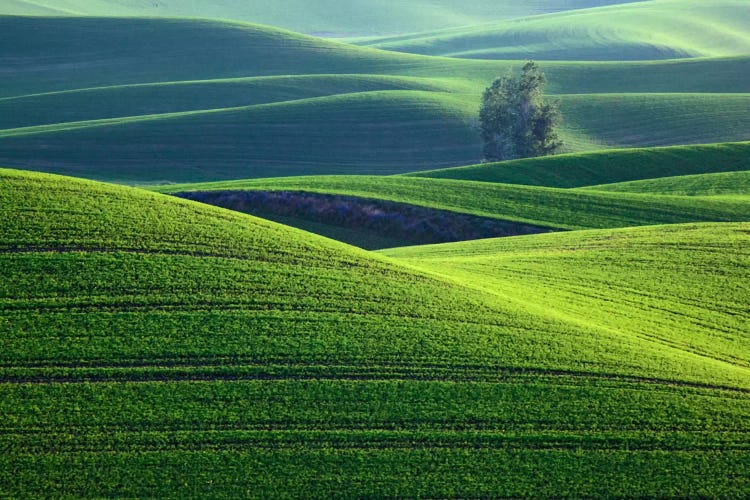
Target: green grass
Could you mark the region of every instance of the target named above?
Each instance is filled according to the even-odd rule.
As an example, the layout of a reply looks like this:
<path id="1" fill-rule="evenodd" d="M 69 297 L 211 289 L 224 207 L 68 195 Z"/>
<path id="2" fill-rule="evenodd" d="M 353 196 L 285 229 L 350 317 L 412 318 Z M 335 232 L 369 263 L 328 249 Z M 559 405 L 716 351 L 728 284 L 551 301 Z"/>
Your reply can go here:
<path id="1" fill-rule="evenodd" d="M 473 95 L 461 91 L 463 83 L 412 78 L 352 76 L 311 76 L 132 86 L 57 93 L 0 100 L 0 110 L 8 111 L 0 120 L 7 128 L 0 131 L 0 159 L 6 164 L 119 182 L 178 182 L 326 173 L 386 174 L 478 162 L 480 146 L 473 124 L 477 104 Z M 569 150 L 600 149 L 604 147 L 708 142 L 719 139 L 747 139 L 750 120 L 744 111 L 750 103 L 748 95 L 673 95 L 563 96 L 563 112 L 567 122 L 562 134 Z M 487 166 L 475 171 L 483 181 Z M 424 175 L 455 175 L 452 171 Z M 304 140 L 287 141 L 290 135 Z"/>
<path id="2" fill-rule="evenodd" d="M 604 151 L 518 160 L 414 173 L 409 175 L 423 177 L 568 188 L 696 174 L 706 174 L 750 170 L 750 143 L 736 143 Z"/>
<path id="3" fill-rule="evenodd" d="M 750 195 L 728 199 L 715 199 L 708 197 L 652 196 L 644 197 L 638 194 L 585 191 L 479 182 L 399 176 L 391 177 L 359 176 L 320 176 L 216 182 L 154 187 L 157 191 L 172 193 L 214 190 L 297 191 L 354 196 L 365 198 L 379 199 L 559 229 L 587 229 L 690 222 L 719 222 L 746 221 L 750 216 Z"/>
<path id="4" fill-rule="evenodd" d="M 197 2 L 149 2 L 133 0 L 3 0 L 0 4 L 0 14 L 29 15 L 165 16 L 169 17 L 182 16 L 242 20 L 280 26 L 302 32 L 336 35 L 364 35 L 405 33 L 478 23 L 491 19 L 502 19 L 623 2 L 625 0 L 504 0 L 500 2 L 487 0 L 475 1 L 467 4 L 458 0 L 422 0 L 418 2 L 403 2 L 396 4 L 387 0 L 318 0 L 313 3 L 300 0 L 277 0 L 272 3 L 261 4 L 239 0 L 204 0 Z"/>
<path id="5" fill-rule="evenodd" d="M 499 295 L 495 289 L 479 290 L 454 277 L 445 277 L 264 220 L 140 190 L 41 174 L 2 170 L 0 174 L 0 336 L 1 494 L 9 496 L 278 496 L 408 496 L 449 497 L 560 495 L 726 496 L 749 493 L 746 430 L 750 413 L 746 332 L 732 330 L 733 321 L 716 313 L 721 342 L 700 352 L 700 334 L 681 344 L 566 317 L 568 312 Z M 743 300 L 748 224 L 716 225 L 716 245 L 729 245 L 738 252 L 706 252 L 705 234 L 675 231 L 672 240 L 702 243 L 673 250 L 685 264 L 711 264 L 732 273 L 720 297 Z M 685 271 L 671 270 L 686 286 L 670 285 L 697 300 L 708 291 L 690 289 Z M 591 233 L 605 258 L 609 238 Z M 666 263 L 666 256 L 644 248 L 645 255 Z M 731 336 L 736 337 L 731 357 L 725 352 Z M 527 279 L 543 279 L 536 270 Z"/>
<path id="6" fill-rule="evenodd" d="M 518 63 L 425 57 L 366 49 L 251 24 L 181 19 L 0 17 L 0 27 L 9 43 L 0 48 L 5 73 L 0 86 L 0 164 L 121 182 L 181 182 L 303 174 L 392 173 L 477 163 L 480 150 L 475 124 L 480 92 L 492 78 Z M 562 95 L 566 123 L 562 133 L 571 152 L 609 147 L 696 143 L 747 139 L 747 103 L 749 57 L 637 63 L 545 63 L 551 91 Z"/>
<path id="7" fill-rule="evenodd" d="M 474 88 L 461 80 L 404 77 L 381 75 L 352 75 L 334 74 L 262 77 L 141 84 L 92 88 L 36 94 L 0 99 L 0 130 L 94 120 L 241 107 L 364 92 L 407 90 L 462 93 L 473 92 Z"/>
<path id="8" fill-rule="evenodd" d="M 649 194 L 659 194 L 689 196 L 720 196 L 747 195 L 750 191 L 750 170 L 737 172 L 727 172 L 707 174 L 688 175 L 600 185 L 587 188 L 592 190 L 614 192 L 627 192 Z"/>
<path id="9" fill-rule="evenodd" d="M 298 175 L 311 172 L 389 174 L 437 165 L 451 165 L 476 156 L 476 137 L 467 124 L 471 117 L 465 112 L 465 101 L 450 94 L 418 91 L 394 91 L 351 94 L 246 107 L 62 124 L 0 131 L 1 157 L 8 164 L 94 178 L 136 183 Z"/>
<path id="10" fill-rule="evenodd" d="M 559 95 L 564 122 L 563 135 L 568 149 L 575 151 L 597 149 L 586 144 L 578 145 L 576 137 L 583 137 L 585 141 L 592 141 L 601 148 L 607 147 L 622 148 L 699 144 L 746 141 L 750 140 L 750 118 L 746 111 L 750 106 L 750 94 L 695 94 L 691 93 L 673 94 L 633 94 Z M 565 138 L 565 133 L 572 133 L 575 137 Z"/>
<path id="11" fill-rule="evenodd" d="M 750 268 L 749 233 L 747 224 L 706 224 L 565 233 L 395 249 L 383 253 L 409 262 L 419 268 L 452 277 L 468 285 L 559 312 L 574 321 L 645 338 L 651 338 L 695 352 L 712 359 L 747 365 L 750 360 L 747 301 L 750 296 L 750 287 L 746 279 Z"/>
<path id="12" fill-rule="evenodd" d="M 472 82 L 477 96 L 492 79 L 521 63 L 506 61 L 483 61 L 429 57 L 375 50 L 306 36 L 265 26 L 250 24 L 189 19 L 123 18 L 71 18 L 0 16 L 0 26 L 7 41 L 0 49 L 5 75 L 0 84 L 0 98 L 40 93 L 122 85 L 284 75 L 359 74 L 464 79 Z M 548 90 L 556 94 L 643 92 L 750 92 L 746 76 L 750 59 L 745 55 L 738 57 L 710 58 L 679 61 L 619 62 L 546 62 L 543 67 L 550 81 Z"/>
<path id="13" fill-rule="evenodd" d="M 365 40 L 360 43 L 379 48 L 410 53 L 480 59 L 593 60 L 644 60 L 743 55 L 750 51 L 750 8 L 746 2 L 739 0 L 715 0 L 710 3 L 698 0 L 654 0 L 583 10 L 574 10 L 550 15 L 472 25 L 450 30 Z"/>

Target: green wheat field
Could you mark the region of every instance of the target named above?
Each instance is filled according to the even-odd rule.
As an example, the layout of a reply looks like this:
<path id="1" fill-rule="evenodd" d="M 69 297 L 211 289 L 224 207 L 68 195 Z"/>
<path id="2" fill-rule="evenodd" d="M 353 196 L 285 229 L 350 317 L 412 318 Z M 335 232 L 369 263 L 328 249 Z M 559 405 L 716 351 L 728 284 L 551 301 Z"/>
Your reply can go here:
<path id="1" fill-rule="evenodd" d="M 269 2 L 238 0 L 0 0 L 0 498 L 749 498 L 750 494 L 750 0 L 470 0 L 280 0 Z M 482 92 L 495 78 L 520 69 L 527 60 L 536 60 L 547 76 L 546 96 L 559 102 L 564 150 L 558 155 L 484 164 L 478 123 Z"/>

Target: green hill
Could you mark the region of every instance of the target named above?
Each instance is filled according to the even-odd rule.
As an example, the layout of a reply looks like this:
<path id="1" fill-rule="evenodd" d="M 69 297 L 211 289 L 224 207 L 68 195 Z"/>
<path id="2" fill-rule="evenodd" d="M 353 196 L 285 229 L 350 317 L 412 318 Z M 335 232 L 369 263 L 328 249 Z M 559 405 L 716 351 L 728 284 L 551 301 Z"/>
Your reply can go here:
<path id="1" fill-rule="evenodd" d="M 564 120 L 564 133 L 573 135 L 566 142 L 568 148 L 575 151 L 598 149 L 605 147 L 645 147 L 745 141 L 750 140 L 750 119 L 745 111 L 750 107 L 750 94 L 711 94 L 703 93 L 663 94 L 654 93 L 650 94 L 627 94 L 567 95 L 559 96 Z M 600 147 L 587 147 L 586 141 L 592 141 Z M 576 137 L 583 137 L 584 144 L 578 145 Z"/>
<path id="2" fill-rule="evenodd" d="M 35 94 L 0 99 L 0 130 L 84 121 L 240 107 L 363 92 L 398 90 L 410 90 L 459 93 L 473 92 L 474 88 L 462 80 L 390 76 L 386 75 L 332 75 L 299 75 L 174 82 L 101 87 Z"/>
<path id="3" fill-rule="evenodd" d="M 185 19 L 0 17 L 0 29 L 9 43 L 0 46 L 3 77 L 0 86 L 0 164 L 122 182 L 181 182 L 304 174 L 393 173 L 479 162 L 479 141 L 474 124 L 482 89 L 497 75 L 518 63 L 425 57 L 361 48 L 257 25 Z M 571 151 L 617 147 L 745 140 L 749 124 L 746 112 L 750 57 L 643 63 L 549 63 L 550 91 L 561 95 L 566 121 L 562 133 Z"/>
<path id="4" fill-rule="evenodd" d="M 0 48 L 5 77 L 0 82 L 0 97 L 16 97 L 31 94 L 108 86 L 266 76 L 357 74 L 466 79 L 472 81 L 477 97 L 493 78 L 520 64 L 507 61 L 481 61 L 420 56 L 382 51 L 335 42 L 259 25 L 194 19 L 126 18 L 73 18 L 0 16 L 0 25 L 6 41 Z M 548 91 L 556 94 L 646 92 L 750 92 L 747 76 L 750 56 L 676 61 L 622 62 L 546 62 L 543 67 L 550 81 Z"/>
<path id="5" fill-rule="evenodd" d="M 750 52 L 750 6 L 743 0 L 715 0 L 711 2 L 696 0 L 652 0 L 591 9 L 575 10 L 548 15 L 482 24 L 436 32 L 365 40 L 359 43 L 379 48 L 410 53 L 480 59 L 593 60 L 644 60 L 745 55 Z"/>
<path id="6" fill-rule="evenodd" d="M 270 496 L 282 491 L 291 496 L 326 497 L 338 495 L 460 497 L 546 495 L 728 495 L 750 491 L 746 461 L 750 368 L 741 333 L 731 331 L 732 322 L 721 325 L 723 340 L 705 352 L 699 333 L 679 343 L 569 320 L 559 312 L 438 277 L 344 245 L 255 218 L 139 190 L 40 174 L 1 170 L 0 175 L 0 269 L 0 340 L 2 344 L 0 493 L 5 496 Z M 737 257 L 685 248 L 680 256 L 742 275 L 747 225 L 725 225 L 715 231 L 723 245 L 737 243 Z M 724 349 L 736 337 L 731 357 Z"/>
<path id="7" fill-rule="evenodd" d="M 600 192 L 441 179 L 398 176 L 392 177 L 352 176 L 320 176 L 232 181 L 165 186 L 153 188 L 161 192 L 176 193 L 211 191 L 297 191 L 349 196 L 390 201 L 558 229 L 588 229 L 691 222 L 720 222 L 745 221 L 750 218 L 750 196 L 722 199 L 670 196 L 644 196 L 637 194 Z"/>
<path id="8" fill-rule="evenodd" d="M 601 191 L 624 192 L 689 196 L 717 196 L 748 195 L 750 191 L 750 170 L 736 172 L 728 172 L 670 177 L 592 186 L 586 189 Z"/>
<path id="9" fill-rule="evenodd" d="M 448 94 L 404 91 L 361 93 L 246 107 L 56 125 L 0 131 L 0 158 L 10 164 L 62 173 L 75 172 L 79 176 L 135 183 L 297 175 L 313 172 L 388 174 L 437 165 L 454 165 L 466 158 L 476 158 L 477 144 L 475 135 L 467 124 L 470 119 L 463 101 Z"/>
<path id="10" fill-rule="evenodd" d="M 750 361 L 749 344 L 737 340 L 748 337 L 747 300 L 750 296 L 750 288 L 745 278 L 750 270 L 750 253 L 746 247 L 748 240 L 748 224 L 700 224 L 628 229 L 612 231 L 591 231 L 517 237 L 388 250 L 385 254 L 410 263 L 419 268 L 455 278 L 461 283 L 559 312 L 572 320 L 638 337 L 650 338 L 695 352 L 707 357 L 747 366 Z"/>
<path id="11" fill-rule="evenodd" d="M 46 94 L 0 100 L 0 123 L 8 127 L 0 132 L 0 159 L 7 164 L 105 180 L 130 182 L 193 181 L 319 173 L 400 173 L 411 170 L 478 162 L 480 145 L 473 126 L 476 103 L 473 95 L 462 92 L 464 84 L 460 81 L 354 75 L 342 76 L 276 77 L 116 87 Z M 747 139 L 750 120 L 744 111 L 750 103 L 749 95 L 610 95 L 562 96 L 566 127 L 561 131 L 569 150 L 601 149 L 606 146 L 631 146 Z M 452 171 L 425 175 L 450 176 Z M 185 140 L 198 135 L 201 140 Z M 290 136 L 304 139 L 289 141 Z"/>
<path id="12" fill-rule="evenodd" d="M 698 174 L 750 170 L 750 143 L 736 143 L 604 151 L 518 160 L 414 173 L 409 175 L 420 177 L 451 179 L 568 188 L 629 181 Z"/>
<path id="13" fill-rule="evenodd" d="M 622 3 L 627 0 L 507 0 L 497 1 L 483 0 L 467 3 L 456 0 L 424 0 L 394 3 L 388 0 L 317 0 L 313 3 L 300 0 L 277 0 L 271 3 L 248 2 L 243 0 L 212 0 L 169 2 L 136 0 L 0 0 L 0 14 L 25 15 L 163 16 L 172 17 L 183 16 L 240 20 L 275 25 L 302 32 L 334 35 L 367 35 L 405 33 L 472 24 L 489 20 L 503 19 L 610 4 Z"/>

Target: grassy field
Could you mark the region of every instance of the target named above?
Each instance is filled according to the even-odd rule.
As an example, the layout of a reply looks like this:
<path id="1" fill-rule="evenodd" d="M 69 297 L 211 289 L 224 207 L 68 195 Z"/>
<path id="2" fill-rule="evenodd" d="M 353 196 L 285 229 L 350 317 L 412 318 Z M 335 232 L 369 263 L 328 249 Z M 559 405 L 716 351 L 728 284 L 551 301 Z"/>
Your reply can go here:
<path id="1" fill-rule="evenodd" d="M 476 163 L 480 160 L 476 118 L 480 93 L 492 78 L 519 64 L 507 61 L 477 61 L 408 55 L 357 47 L 267 27 L 239 23 L 181 19 L 10 17 L 0 17 L 0 27 L 9 42 L 0 47 L 4 78 L 0 82 L 0 164 L 126 183 L 198 181 L 307 174 L 385 174 Z M 618 147 L 747 140 L 748 57 L 636 63 L 548 63 L 549 91 L 560 95 L 566 120 L 562 133 L 570 152 Z"/>
<path id="2" fill-rule="evenodd" d="M 384 49 L 412 53 L 479 59 L 524 59 L 581 61 L 586 60 L 645 60 L 744 55 L 750 51 L 750 6 L 743 0 L 716 0 L 709 2 L 698 0 L 652 0 L 591 9 L 575 10 L 554 14 L 507 21 L 476 23 L 460 28 L 429 33 L 361 40 L 361 44 Z"/>
<path id="3" fill-rule="evenodd" d="M 518 160 L 414 173 L 409 175 L 421 177 L 569 188 L 669 177 L 750 170 L 750 143 L 740 143 L 714 144 L 657 148 L 645 148 L 605 151 Z"/>
<path id="4" fill-rule="evenodd" d="M 587 145 L 588 140 L 602 147 L 629 148 L 745 141 L 750 140 L 750 119 L 746 111 L 750 106 L 750 94 L 695 94 L 691 93 L 671 94 L 631 94 L 563 95 L 558 97 L 565 123 L 563 136 L 569 149 L 580 151 L 596 149 Z M 583 137 L 584 144 L 576 142 L 576 137 Z M 573 135 L 566 139 L 565 134 Z"/>
<path id="5" fill-rule="evenodd" d="M 0 497 L 145 498 L 163 497 L 322 498 L 750 498 L 750 84 L 750 2 L 743 0 L 477 0 L 160 1 L 146 0 L 0 0 L 0 440 Z M 541 61 L 549 97 L 560 101 L 565 155 L 481 165 L 477 122 L 481 93 L 494 78 L 518 70 L 528 57 Z"/>
<path id="6" fill-rule="evenodd" d="M 525 277 L 531 283 L 543 282 L 545 274 L 532 260 L 543 254 L 558 259 L 555 271 L 564 278 L 576 264 L 590 265 L 596 286 L 607 287 L 607 272 L 623 282 L 616 293 L 629 297 L 627 272 L 643 266 L 637 256 L 653 260 L 671 281 L 668 295 L 649 298 L 648 304 L 675 312 L 667 317 L 685 327 L 684 338 L 660 331 L 645 336 L 634 323 L 617 330 L 598 316 L 586 323 L 572 317 L 564 293 L 554 304 L 500 294 L 489 273 L 470 285 L 468 275 L 437 276 L 431 267 L 439 250 L 430 248 L 418 259 L 403 249 L 397 261 L 256 218 L 140 190 L 41 174 L 0 170 L 0 259 L 5 279 L 0 282 L 0 413 L 5 424 L 0 431 L 0 494 L 10 496 L 96 496 L 225 495 L 384 496 L 675 495 L 730 496 L 749 492 L 746 430 L 750 413 L 750 371 L 742 320 L 746 284 L 748 224 L 734 224 L 544 236 L 538 247 L 527 238 L 499 244 L 515 248 L 503 261 L 531 269 Z M 721 334 L 695 324 L 696 301 L 706 298 L 724 306 L 706 318 Z M 714 271 L 700 288 L 685 269 L 709 264 Z M 653 237 L 665 233 L 667 253 Z M 619 265 L 611 255 L 630 256 Z"/>
<path id="7" fill-rule="evenodd" d="M 617 183 L 591 186 L 587 189 L 614 192 L 628 192 L 648 194 L 658 194 L 688 196 L 720 196 L 747 195 L 750 191 L 750 168 L 746 171 L 691 175 Z"/>
<path id="8" fill-rule="evenodd" d="M 118 87 L 47 94 L 0 100 L 0 127 L 0 158 L 4 163 L 104 180 L 126 182 L 195 181 L 318 173 L 333 174 L 384 174 L 478 162 L 480 147 L 473 125 L 477 104 L 474 94 L 464 92 L 466 84 L 459 80 L 364 76 L 276 77 Z M 745 112 L 750 99 L 747 94 L 705 95 L 614 95 L 562 96 L 566 127 L 562 133 L 569 150 L 586 150 L 617 146 L 701 143 L 719 139 L 749 139 L 750 119 Z M 305 139 L 286 142 L 284 138 L 291 135 Z"/>
<path id="9" fill-rule="evenodd" d="M 750 219 L 750 196 L 740 196 L 729 199 L 718 199 L 710 197 L 654 196 L 645 197 L 639 194 L 574 190 L 481 182 L 399 176 L 386 177 L 368 176 L 319 176 L 248 180 L 162 186 L 151 189 L 168 193 L 217 190 L 294 191 L 352 196 L 391 201 L 559 229 L 588 229 L 691 222 L 720 222 L 743 221 Z"/>
<path id="10" fill-rule="evenodd" d="M 478 147 L 475 135 L 467 124 L 470 119 L 463 100 L 447 94 L 411 91 L 349 94 L 246 107 L 65 124 L 0 131 L 0 158 L 9 163 L 61 173 L 75 173 L 79 176 L 135 183 L 298 175 L 312 172 L 390 174 L 438 165 L 454 165 L 466 158 L 475 158 Z"/>
<path id="11" fill-rule="evenodd" d="M 198 2 L 156 2 L 135 0 L 0 0 L 0 14 L 27 15 L 163 16 L 172 17 L 183 16 L 242 20 L 278 26 L 306 33 L 319 33 L 332 36 L 351 35 L 357 36 L 366 35 L 406 33 L 479 23 L 489 20 L 505 19 L 596 6 L 622 3 L 627 0 L 504 0 L 500 2 L 488 0 L 473 1 L 469 4 L 456 0 L 424 0 L 396 3 L 386 0 L 317 0 L 313 3 L 300 0 L 277 0 L 269 5 L 239 0 L 202 0 Z"/>
<path id="12" fill-rule="evenodd" d="M 0 57 L 4 70 L 0 86 L 0 97 L 16 97 L 31 94 L 112 86 L 267 76 L 357 74 L 462 79 L 472 81 L 477 97 L 493 78 L 514 67 L 518 70 L 520 63 L 508 61 L 483 61 L 421 56 L 383 51 L 326 40 L 260 25 L 192 19 L 122 18 L 76 18 L 0 16 L 0 27 L 6 41 L 0 48 Z M 744 55 L 736 57 L 704 58 L 678 61 L 614 62 L 544 62 L 544 69 L 550 81 L 547 91 L 558 94 L 593 93 L 708 92 L 719 93 L 750 92 L 747 76 L 750 57 Z"/>
<path id="13" fill-rule="evenodd" d="M 545 309 L 555 310 L 571 320 L 638 337 L 650 338 L 712 358 L 745 366 L 750 365 L 747 301 L 750 291 L 746 278 L 750 269 L 750 253 L 746 247 L 749 233 L 747 224 L 702 224 L 664 226 L 606 231 L 591 231 L 540 235 L 395 249 L 383 253 L 409 262 L 417 267 L 455 278 L 463 284 L 534 304 Z"/>

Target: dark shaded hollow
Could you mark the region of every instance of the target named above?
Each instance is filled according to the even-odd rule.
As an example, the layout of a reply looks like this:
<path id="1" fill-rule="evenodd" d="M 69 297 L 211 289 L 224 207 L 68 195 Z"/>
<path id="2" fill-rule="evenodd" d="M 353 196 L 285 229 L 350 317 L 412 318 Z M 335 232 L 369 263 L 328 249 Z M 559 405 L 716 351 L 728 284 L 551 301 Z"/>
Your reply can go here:
<path id="1" fill-rule="evenodd" d="M 553 229 L 526 224 L 441 210 L 401 203 L 350 196 L 334 195 L 294 191 L 249 191 L 226 190 L 222 191 L 200 191 L 176 193 L 179 197 L 253 215 L 299 228 L 370 250 L 401 246 L 441 243 L 552 232 Z"/>

